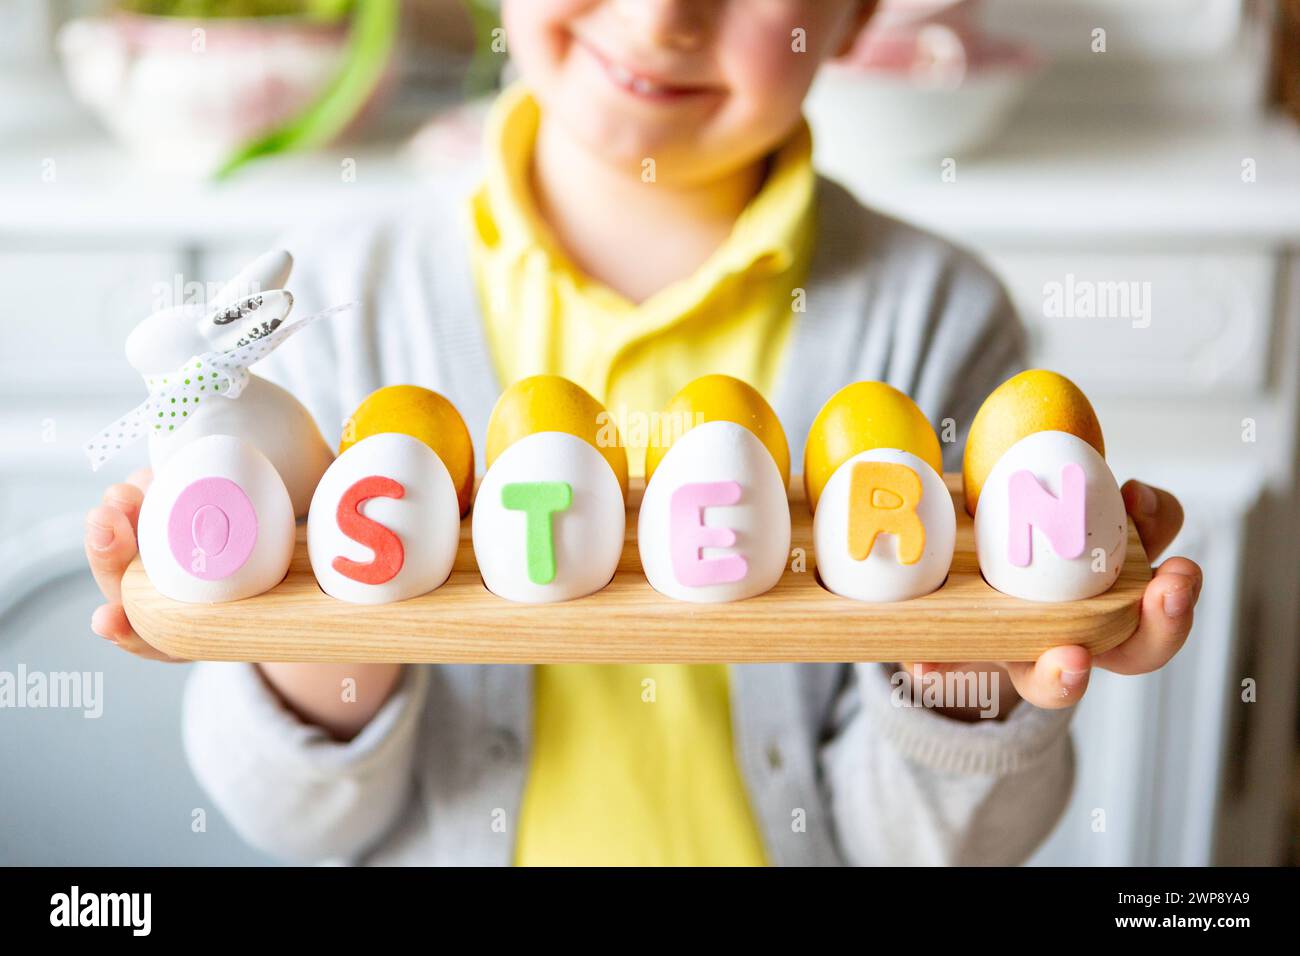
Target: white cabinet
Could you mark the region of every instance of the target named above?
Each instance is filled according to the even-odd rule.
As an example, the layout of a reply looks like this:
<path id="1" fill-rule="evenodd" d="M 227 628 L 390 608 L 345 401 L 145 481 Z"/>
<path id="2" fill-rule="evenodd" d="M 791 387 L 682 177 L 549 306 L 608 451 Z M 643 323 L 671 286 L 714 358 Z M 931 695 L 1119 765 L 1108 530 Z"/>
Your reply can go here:
<path id="1" fill-rule="evenodd" d="M 130 449 L 105 475 L 94 476 L 80 448 L 89 436 L 143 398 L 143 383 L 124 360 L 123 341 L 135 323 L 153 311 L 161 288 L 183 271 L 184 254 L 161 243 L 137 251 L 42 242 L 39 237 L 22 243 L 0 233 L 0 337 L 0 408 L 0 523 L 7 542 L 54 517 L 78 517 L 98 501 L 101 488 L 144 462 L 143 448 Z M 0 568 L 0 578 L 23 573 L 21 565 Z"/>
<path id="2" fill-rule="evenodd" d="M 124 339 L 138 321 L 167 304 L 175 277 L 184 274 L 184 257 L 171 248 L 124 251 L 17 243 L 0 247 L 0 327 L 5 345 L 0 352 L 0 394 L 50 397 L 113 393 L 126 394 L 140 386 L 139 378 L 123 360 Z"/>
<path id="3" fill-rule="evenodd" d="M 1108 252 L 1087 247 L 1050 253 L 987 251 L 985 255 L 1002 277 L 1030 333 L 1035 362 L 1073 376 L 1088 394 L 1188 396 L 1249 393 L 1265 388 L 1273 335 L 1278 254 L 1270 249 L 1209 253 Z"/>

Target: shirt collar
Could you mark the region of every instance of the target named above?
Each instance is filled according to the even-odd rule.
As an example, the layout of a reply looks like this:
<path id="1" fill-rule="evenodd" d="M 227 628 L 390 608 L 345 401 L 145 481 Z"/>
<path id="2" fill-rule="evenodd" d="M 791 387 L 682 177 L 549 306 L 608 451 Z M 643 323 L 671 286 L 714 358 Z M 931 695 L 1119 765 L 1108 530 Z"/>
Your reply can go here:
<path id="1" fill-rule="evenodd" d="M 540 121 L 540 108 L 531 95 L 521 86 L 515 85 L 504 91 L 489 111 L 484 132 L 486 164 L 482 194 L 487 221 L 479 226 L 481 238 L 499 254 L 513 259 L 539 248 L 549 250 L 551 243 L 548 231 L 540 220 L 533 199 L 530 178 L 530 166 Z"/>
<path id="2" fill-rule="evenodd" d="M 489 113 L 485 131 L 486 165 L 478 227 L 480 239 L 498 255 L 517 261 L 535 252 L 544 253 L 552 265 L 567 261 L 537 212 L 532 192 L 530 169 L 540 118 L 540 107 L 526 88 L 517 84 L 503 92 Z M 764 185 L 739 216 L 731 234 L 692 278 L 711 286 L 727 275 L 756 268 L 775 275 L 793 266 L 809 237 L 815 185 L 810 130 L 804 122 L 773 155 Z"/>

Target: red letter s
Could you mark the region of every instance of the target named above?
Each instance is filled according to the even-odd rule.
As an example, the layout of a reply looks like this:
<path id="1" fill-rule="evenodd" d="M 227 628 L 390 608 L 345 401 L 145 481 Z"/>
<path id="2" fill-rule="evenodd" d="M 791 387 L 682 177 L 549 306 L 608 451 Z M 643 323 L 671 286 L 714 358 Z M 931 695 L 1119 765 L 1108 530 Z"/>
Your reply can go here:
<path id="1" fill-rule="evenodd" d="M 404 562 L 404 550 L 401 540 L 393 531 L 362 514 L 359 509 L 365 501 L 377 497 L 400 499 L 405 495 L 403 486 L 390 478 L 379 476 L 370 476 L 357 481 L 341 497 L 337 511 L 337 525 L 343 533 L 374 552 L 374 559 L 368 563 L 357 562 L 342 556 L 335 557 L 332 564 L 335 570 L 347 577 L 364 584 L 379 585 L 392 580 L 400 571 Z"/>

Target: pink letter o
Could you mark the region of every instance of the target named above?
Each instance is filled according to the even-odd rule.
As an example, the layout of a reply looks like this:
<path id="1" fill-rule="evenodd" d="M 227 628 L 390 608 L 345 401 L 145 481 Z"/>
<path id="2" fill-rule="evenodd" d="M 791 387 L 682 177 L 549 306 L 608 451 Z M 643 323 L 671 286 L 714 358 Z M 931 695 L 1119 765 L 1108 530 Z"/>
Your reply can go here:
<path id="1" fill-rule="evenodd" d="M 203 580 L 223 580 L 238 571 L 250 557 L 257 541 L 257 517 L 252 503 L 239 485 L 227 478 L 209 477 L 193 482 L 177 496 L 169 516 L 167 528 L 170 549 L 178 564 L 192 575 Z"/>

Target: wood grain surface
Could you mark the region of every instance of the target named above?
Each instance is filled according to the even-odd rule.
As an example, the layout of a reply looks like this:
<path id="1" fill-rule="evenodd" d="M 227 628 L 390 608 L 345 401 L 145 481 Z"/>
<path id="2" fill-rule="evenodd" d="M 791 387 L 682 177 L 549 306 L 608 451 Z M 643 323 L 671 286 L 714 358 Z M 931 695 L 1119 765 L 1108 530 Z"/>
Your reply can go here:
<path id="1" fill-rule="evenodd" d="M 1080 644 L 1098 653 L 1124 641 L 1137 627 L 1141 595 L 1151 576 L 1148 560 L 1130 521 L 1126 563 L 1114 587 L 1105 594 L 1079 602 L 1052 604 L 1024 601 L 992 590 L 979 575 L 972 522 L 961 505 L 959 474 L 945 475 L 958 515 L 956 551 L 949 578 L 941 589 L 925 597 L 893 604 L 868 604 L 837 596 L 821 587 L 815 574 L 811 520 L 798 477 L 791 484 L 792 546 L 807 552 L 806 570 L 788 571 L 772 591 L 744 601 L 706 606 L 675 601 L 652 590 L 642 573 L 635 539 L 640 487 L 636 482 L 629 500 L 628 535 L 619 569 L 606 589 L 582 599 L 551 605 L 523 605 L 501 599 L 485 589 L 474 562 L 468 517 L 462 524 L 460 551 L 448 582 L 430 594 L 384 606 L 357 606 L 337 601 L 320 591 L 308 562 L 304 527 L 299 527 L 295 556 L 285 580 L 272 591 L 239 602 L 216 605 L 185 604 L 162 597 L 152 587 L 137 558 L 124 577 L 122 588 L 127 615 L 138 633 L 157 648 L 184 659 L 255 661 L 366 661 L 506 663 L 608 662 L 808 662 L 1031 660 L 1053 645 Z"/>

